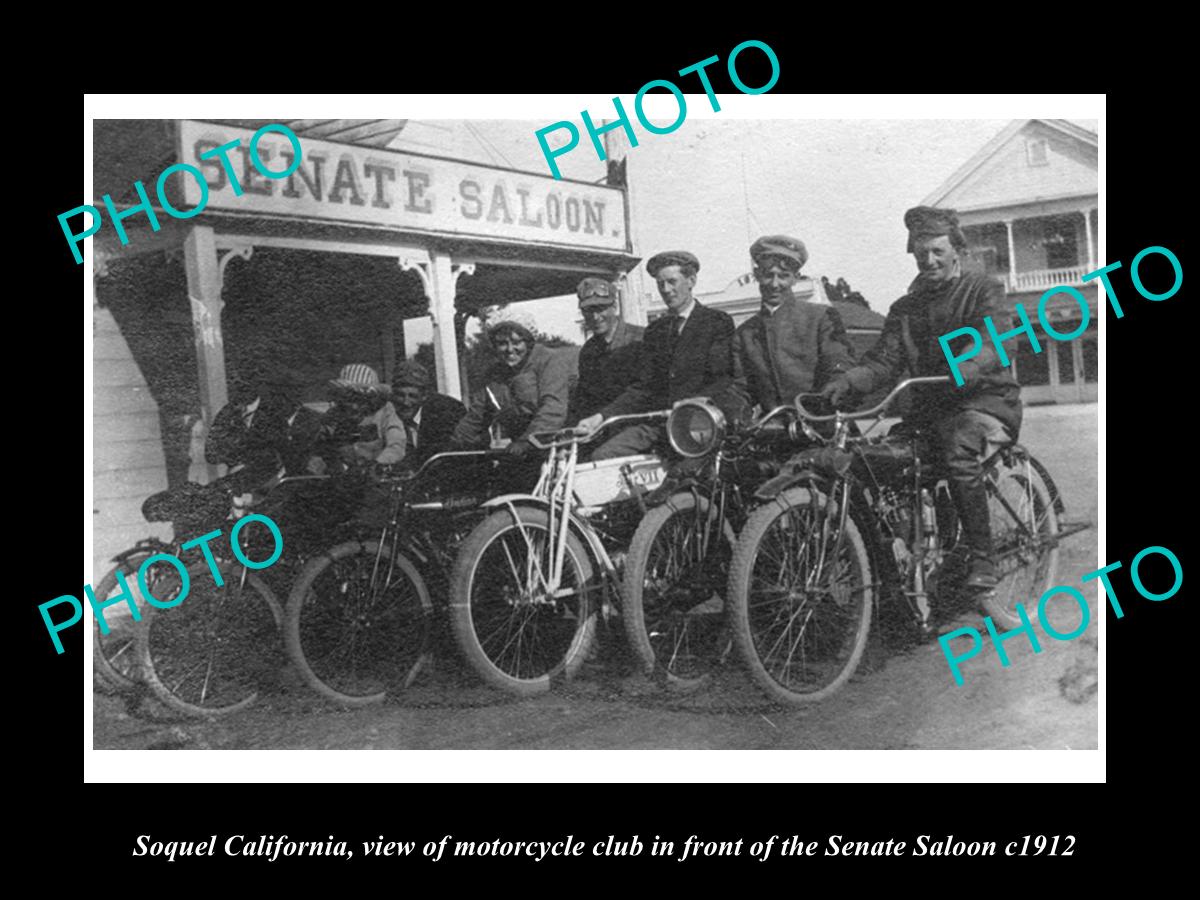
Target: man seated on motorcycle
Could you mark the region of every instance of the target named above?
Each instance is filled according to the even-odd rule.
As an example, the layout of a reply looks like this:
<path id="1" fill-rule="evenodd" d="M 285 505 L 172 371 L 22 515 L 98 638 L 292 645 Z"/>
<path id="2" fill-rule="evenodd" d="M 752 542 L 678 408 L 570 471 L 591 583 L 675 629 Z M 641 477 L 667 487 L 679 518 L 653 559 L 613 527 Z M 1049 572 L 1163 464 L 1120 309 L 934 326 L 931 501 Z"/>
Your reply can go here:
<path id="1" fill-rule="evenodd" d="M 966 242 L 954 210 L 918 207 L 906 211 L 904 220 L 909 232 L 908 251 L 914 256 L 919 272 L 906 293 L 891 306 L 877 344 L 861 358 L 863 363 L 834 379 L 821 391 L 839 406 L 852 391 L 863 395 L 897 380 L 906 369 L 914 376 L 948 375 L 948 367 L 938 337 L 967 325 L 986 335 L 985 316 L 1002 322 L 1004 288 L 991 278 L 963 270 Z M 930 385 L 917 389 L 906 425 L 929 432 L 947 470 L 952 495 L 961 522 L 964 545 L 970 556 L 966 588 L 987 591 L 997 584 L 994 554 L 982 463 L 1000 447 L 1017 439 L 1022 415 L 1019 384 L 1001 364 L 993 346 L 985 341 L 978 355 L 959 365 L 964 384 Z"/>
<path id="2" fill-rule="evenodd" d="M 750 253 L 762 300 L 761 309 L 738 327 L 734 336 L 734 391 L 742 405 L 741 416 L 750 419 L 754 406 L 763 412 L 791 402 L 798 393 L 808 392 L 854 367 L 854 359 L 840 317 L 832 305 L 823 305 L 798 299 L 793 292 L 809 254 L 801 240 L 785 235 L 759 237 L 751 246 Z"/>

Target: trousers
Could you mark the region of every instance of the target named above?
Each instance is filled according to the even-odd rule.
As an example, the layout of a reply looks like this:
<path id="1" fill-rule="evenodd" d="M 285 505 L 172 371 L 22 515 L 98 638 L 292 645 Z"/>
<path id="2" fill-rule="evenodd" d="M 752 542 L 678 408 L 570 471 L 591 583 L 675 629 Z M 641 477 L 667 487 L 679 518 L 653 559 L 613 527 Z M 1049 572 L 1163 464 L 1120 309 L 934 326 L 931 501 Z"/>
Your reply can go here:
<path id="1" fill-rule="evenodd" d="M 590 458 L 595 461 L 649 452 L 666 440 L 665 427 L 661 425 L 637 424 L 623 429 L 601 445 L 592 453 Z"/>
<path id="2" fill-rule="evenodd" d="M 992 558 L 993 552 L 987 495 L 983 482 L 983 466 L 998 450 L 1012 442 L 1012 438 L 1004 424 L 994 416 L 977 410 L 964 410 L 937 423 L 935 433 L 939 452 L 948 474 L 951 494 L 959 515 L 965 546 L 977 556 Z"/>

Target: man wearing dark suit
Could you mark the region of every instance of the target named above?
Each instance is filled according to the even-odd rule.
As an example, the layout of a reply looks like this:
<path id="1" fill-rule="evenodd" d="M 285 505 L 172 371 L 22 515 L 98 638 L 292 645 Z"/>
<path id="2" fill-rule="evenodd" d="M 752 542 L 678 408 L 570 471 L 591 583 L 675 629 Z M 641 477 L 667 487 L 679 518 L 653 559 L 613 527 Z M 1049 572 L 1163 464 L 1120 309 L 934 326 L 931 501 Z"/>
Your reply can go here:
<path id="1" fill-rule="evenodd" d="M 765 412 L 778 406 L 791 404 L 798 393 L 818 390 L 833 377 L 849 371 L 854 362 L 839 315 L 833 307 L 796 299 L 792 290 L 807 259 L 807 251 L 802 241 L 783 235 L 762 237 L 749 248 L 762 299 L 761 310 L 737 328 L 734 344 L 734 390 L 743 404 L 742 415 L 747 418 L 755 404 Z"/>
<path id="2" fill-rule="evenodd" d="M 431 391 L 431 379 L 426 369 L 414 360 L 400 363 L 393 379 L 392 402 L 404 423 L 408 442 L 406 461 L 415 468 L 431 456 L 448 449 L 456 426 L 467 411 L 458 399 Z"/>
<path id="3" fill-rule="evenodd" d="M 593 415 L 618 398 L 635 380 L 640 369 L 645 328 L 623 321 L 617 302 L 617 291 L 612 283 L 602 278 L 586 277 L 578 285 L 579 307 L 591 336 L 580 350 L 578 360 L 578 383 L 571 395 L 567 421 L 575 422 Z"/>
<path id="4" fill-rule="evenodd" d="M 669 409 L 675 402 L 688 397 L 707 396 L 723 408 L 731 406 L 733 320 L 726 313 L 701 306 L 692 296 L 700 263 L 694 255 L 686 251 L 667 251 L 656 255 L 647 262 L 647 270 L 656 280 L 657 288 L 668 309 L 668 314 L 652 323 L 645 331 L 642 364 L 637 378 L 620 396 L 597 413 L 581 421 L 580 427 L 592 432 L 605 419 L 618 415 Z M 664 433 L 663 423 L 628 426 L 599 447 L 592 455 L 593 461 L 645 452 L 661 443 Z"/>

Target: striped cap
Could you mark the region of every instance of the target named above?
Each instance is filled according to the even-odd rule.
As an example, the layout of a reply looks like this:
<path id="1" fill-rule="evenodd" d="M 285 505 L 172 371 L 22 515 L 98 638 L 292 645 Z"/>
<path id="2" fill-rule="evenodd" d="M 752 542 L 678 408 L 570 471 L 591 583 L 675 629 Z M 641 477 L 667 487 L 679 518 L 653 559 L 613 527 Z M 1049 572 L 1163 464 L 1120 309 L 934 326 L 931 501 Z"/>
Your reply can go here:
<path id="1" fill-rule="evenodd" d="M 390 394 L 390 386 L 381 383 L 377 372 L 370 366 L 363 364 L 351 364 L 343 367 L 337 379 L 331 380 L 330 384 L 334 387 L 361 393 L 382 394 L 386 395 Z"/>

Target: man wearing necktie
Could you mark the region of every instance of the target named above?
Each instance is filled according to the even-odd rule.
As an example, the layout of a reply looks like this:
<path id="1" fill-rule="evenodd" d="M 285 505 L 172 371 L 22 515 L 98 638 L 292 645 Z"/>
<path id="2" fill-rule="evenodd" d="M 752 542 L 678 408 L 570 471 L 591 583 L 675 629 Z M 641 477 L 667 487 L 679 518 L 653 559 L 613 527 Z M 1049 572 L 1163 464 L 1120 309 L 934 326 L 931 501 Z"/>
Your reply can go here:
<path id="1" fill-rule="evenodd" d="M 466 413 L 465 406 L 455 398 L 431 391 L 432 380 L 424 366 L 414 361 L 405 361 L 398 366 L 394 377 L 393 402 L 405 426 L 409 451 L 406 458 L 415 467 L 433 455 L 447 449 L 457 424 Z"/>
<path id="2" fill-rule="evenodd" d="M 808 257 L 805 245 L 797 239 L 784 235 L 760 237 L 749 249 L 762 300 L 761 310 L 737 328 L 734 343 L 734 390 L 742 404 L 741 417 L 749 418 L 756 404 L 762 413 L 793 402 L 797 394 L 818 390 L 833 377 L 850 370 L 854 361 L 840 316 L 832 306 L 807 302 L 796 298 L 792 290 Z"/>
<path id="3" fill-rule="evenodd" d="M 691 397 L 707 396 L 728 412 L 736 405 L 730 390 L 733 372 L 732 349 L 734 326 L 729 314 L 702 306 L 692 297 L 700 262 L 688 251 L 667 251 L 654 255 L 646 265 L 669 312 L 646 328 L 641 367 L 632 384 L 596 414 L 582 420 L 578 425 L 591 432 L 605 419 L 618 415 L 668 409 L 677 401 Z M 662 442 L 666 430 L 662 422 L 632 425 L 619 431 L 592 454 L 593 461 L 647 452 Z"/>

